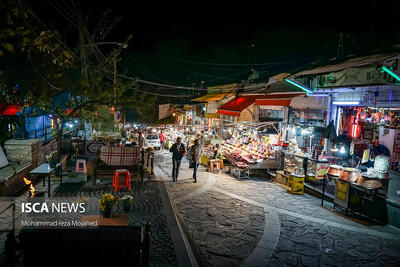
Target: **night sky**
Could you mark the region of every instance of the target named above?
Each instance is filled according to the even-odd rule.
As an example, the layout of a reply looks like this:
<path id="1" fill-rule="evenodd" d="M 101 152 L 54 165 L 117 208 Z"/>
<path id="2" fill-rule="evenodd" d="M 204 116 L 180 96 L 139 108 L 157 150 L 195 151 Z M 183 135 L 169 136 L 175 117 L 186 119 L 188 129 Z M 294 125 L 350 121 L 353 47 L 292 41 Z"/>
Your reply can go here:
<path id="1" fill-rule="evenodd" d="M 130 1 L 114 0 L 103 3 L 82 0 L 81 6 L 84 14 L 92 13 L 89 21 L 93 21 L 106 9 L 112 9 L 114 16 L 121 16 L 123 19 L 108 37 L 109 41 L 122 41 L 127 34 L 132 34 L 133 38 L 128 49 L 124 53 L 124 59 L 119 68 L 121 72 L 131 75 L 138 75 L 143 79 L 159 82 L 180 85 L 198 85 L 204 80 L 208 86 L 236 82 L 247 79 L 252 67 L 265 78 L 283 71 L 291 71 L 314 61 L 336 56 L 339 32 L 344 32 L 344 54 L 360 55 L 391 51 L 394 45 L 400 43 L 400 31 L 398 13 L 400 6 L 399 1 L 297 1 L 293 2 L 279 1 L 192 1 L 176 4 L 166 1 L 159 3 L 151 1 Z M 63 29 L 67 38 L 74 39 L 73 28 L 48 4 L 53 1 L 27 1 L 38 15 L 58 28 Z M 264 65 L 250 65 L 257 63 L 267 63 Z M 238 63 L 247 65 L 228 65 Z M 69 0 L 63 2 L 70 4 Z"/>

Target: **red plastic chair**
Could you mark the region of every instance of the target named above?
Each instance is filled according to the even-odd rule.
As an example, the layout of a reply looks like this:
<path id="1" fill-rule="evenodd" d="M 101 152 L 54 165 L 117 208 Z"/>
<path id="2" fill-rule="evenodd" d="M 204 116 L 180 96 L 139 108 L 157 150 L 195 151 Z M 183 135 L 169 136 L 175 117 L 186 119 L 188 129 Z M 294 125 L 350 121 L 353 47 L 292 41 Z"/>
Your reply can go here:
<path id="1" fill-rule="evenodd" d="M 113 174 L 113 187 L 115 192 L 117 192 L 119 188 L 128 188 L 129 191 L 131 191 L 131 185 L 130 174 L 129 170 L 125 169 L 117 169 L 119 170 L 115 170 Z M 119 177 L 120 175 L 124 175 L 124 183 L 122 184 L 119 183 Z"/>

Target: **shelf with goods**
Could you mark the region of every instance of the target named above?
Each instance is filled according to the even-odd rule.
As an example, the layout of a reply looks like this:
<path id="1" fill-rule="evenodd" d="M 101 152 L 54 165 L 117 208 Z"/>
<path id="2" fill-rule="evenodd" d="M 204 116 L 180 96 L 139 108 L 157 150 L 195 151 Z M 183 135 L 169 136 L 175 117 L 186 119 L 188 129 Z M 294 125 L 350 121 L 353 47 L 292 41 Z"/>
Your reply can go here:
<path id="1" fill-rule="evenodd" d="M 260 163 L 264 161 L 275 157 L 275 153 L 273 145 L 267 143 L 263 141 L 253 141 L 247 144 L 241 144 L 237 142 L 232 142 L 232 140 L 228 140 L 222 144 L 222 151 L 225 157 L 230 161 L 236 162 L 240 161 L 250 165 Z"/>

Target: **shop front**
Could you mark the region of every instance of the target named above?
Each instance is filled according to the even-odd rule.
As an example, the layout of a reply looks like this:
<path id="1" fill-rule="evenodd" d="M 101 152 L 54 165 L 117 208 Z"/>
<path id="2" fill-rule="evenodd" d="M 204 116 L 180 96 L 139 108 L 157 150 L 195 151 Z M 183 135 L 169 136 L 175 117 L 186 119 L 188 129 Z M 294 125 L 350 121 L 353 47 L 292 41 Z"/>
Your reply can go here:
<path id="1" fill-rule="evenodd" d="M 280 132 L 278 129 L 278 123 L 270 122 L 249 122 L 247 123 L 241 123 L 233 125 L 224 129 L 228 133 L 228 137 L 221 146 L 223 154 L 228 164 L 232 165 L 231 172 L 237 176 L 249 178 L 247 177 L 252 173 L 258 176 L 266 176 L 266 172 L 271 169 L 277 169 L 280 165 Z"/>
<path id="2" fill-rule="evenodd" d="M 346 212 L 368 217 L 383 223 L 393 220 L 393 216 L 400 216 L 398 200 L 387 192 L 399 191 L 397 174 L 400 157 L 399 152 L 400 137 L 398 133 L 400 98 L 400 87 L 395 83 L 394 78 L 381 71 L 383 65 L 394 63 L 394 70 L 399 58 L 395 55 L 375 55 L 375 56 L 353 59 L 338 64 L 305 71 L 290 77 L 305 88 L 310 88 L 315 99 L 322 98 L 329 102 L 326 109 L 322 109 L 320 114 L 312 109 L 297 109 L 292 105 L 293 111 L 289 117 L 291 124 L 288 129 L 289 135 L 296 136 L 295 140 L 291 136 L 289 149 L 298 150 L 291 159 L 286 156 L 284 169 L 304 174 L 306 178 L 306 190 L 322 197 L 322 206 L 324 200 L 329 200 L 334 203 L 335 209 L 339 207 Z M 309 120 L 314 117 L 319 119 Z"/>

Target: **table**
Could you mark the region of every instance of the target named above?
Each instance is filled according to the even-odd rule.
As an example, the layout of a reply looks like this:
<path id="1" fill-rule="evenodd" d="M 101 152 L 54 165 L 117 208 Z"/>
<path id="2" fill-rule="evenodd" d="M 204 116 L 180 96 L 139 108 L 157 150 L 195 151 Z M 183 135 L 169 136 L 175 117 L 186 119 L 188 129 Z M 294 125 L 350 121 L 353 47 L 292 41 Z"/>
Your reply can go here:
<path id="1" fill-rule="evenodd" d="M 231 169 L 231 173 L 239 179 L 249 179 L 249 167 L 247 166 L 241 166 L 233 165 Z"/>
<path id="2" fill-rule="evenodd" d="M 339 177 L 327 174 L 325 174 L 323 181 L 322 197 L 321 202 L 321 206 L 323 206 L 325 195 L 325 189 L 327 181 L 335 181 L 335 192 L 333 204 L 334 204 L 334 210 L 336 206 L 340 206 L 344 208 L 346 216 L 347 216 L 349 210 L 353 212 L 356 212 L 369 218 L 377 220 L 386 224 L 386 200 L 384 195 L 378 194 L 378 189 L 365 187 L 352 182 L 341 179 Z"/>
<path id="3" fill-rule="evenodd" d="M 345 208 L 346 216 L 348 213 L 348 203 L 349 193 L 349 189 L 351 185 L 349 181 L 343 180 L 336 176 L 330 175 L 326 173 L 324 176 L 324 179 L 322 180 L 323 184 L 322 191 L 321 205 L 322 207 L 324 202 L 325 196 L 325 191 L 326 183 L 328 180 L 331 181 L 335 181 L 336 184 L 338 181 L 344 184 L 347 190 L 343 190 L 345 191 L 340 193 L 346 193 L 345 200 L 341 201 L 340 199 L 338 204 L 337 201 L 338 201 L 337 196 L 337 183 L 335 186 L 334 205 L 339 204 L 339 206 L 341 206 Z"/>
<path id="4" fill-rule="evenodd" d="M 48 179 L 48 197 L 50 197 L 50 174 L 54 172 L 56 169 L 60 168 L 60 180 L 62 185 L 62 164 L 58 163 L 57 162 L 56 167 L 52 168 L 51 168 L 49 163 L 45 163 L 38 166 L 38 167 L 29 172 L 29 174 L 43 174 L 47 175 Z M 43 184 L 45 187 L 45 177 L 43 180 Z"/>

